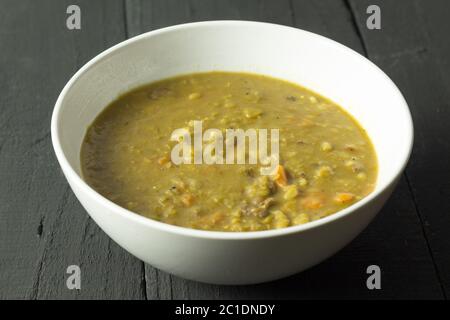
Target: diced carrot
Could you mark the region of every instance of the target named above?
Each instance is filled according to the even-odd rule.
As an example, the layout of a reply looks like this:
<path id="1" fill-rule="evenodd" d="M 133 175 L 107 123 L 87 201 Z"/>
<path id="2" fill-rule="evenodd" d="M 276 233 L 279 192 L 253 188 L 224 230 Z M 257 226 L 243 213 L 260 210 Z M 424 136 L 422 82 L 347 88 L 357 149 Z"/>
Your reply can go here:
<path id="1" fill-rule="evenodd" d="M 169 160 L 168 156 L 163 156 L 165 157 L 162 157 L 158 159 L 158 163 L 159 165 L 163 165 L 169 162 Z"/>
<path id="2" fill-rule="evenodd" d="M 191 194 L 186 193 L 181 196 L 181 200 L 183 204 L 187 207 L 189 207 L 193 204 L 194 198 Z"/>
<path id="3" fill-rule="evenodd" d="M 287 177 L 286 172 L 283 166 L 282 165 L 278 165 L 276 171 L 274 178 L 275 183 L 279 186 L 286 186 L 287 184 Z"/>
<path id="4" fill-rule="evenodd" d="M 221 221 L 224 217 L 224 214 L 220 212 L 215 212 L 211 217 L 211 219 L 214 224 Z"/>
<path id="5" fill-rule="evenodd" d="M 339 193 L 335 196 L 334 200 L 339 203 L 344 204 L 350 202 L 355 198 L 354 194 L 350 193 Z"/>
<path id="6" fill-rule="evenodd" d="M 304 207 L 302 208 L 311 209 L 316 209 L 321 208 L 324 204 L 325 198 L 324 194 L 318 192 L 314 192 L 305 196 L 305 197 L 300 200 L 300 204 Z"/>
<path id="7" fill-rule="evenodd" d="M 301 200 L 301 204 L 304 208 L 311 209 L 317 209 L 321 207 L 322 207 L 323 203 L 322 202 L 319 198 L 312 197 L 308 197 Z"/>
<path id="8" fill-rule="evenodd" d="M 224 217 L 223 213 L 219 212 L 214 212 L 214 213 L 201 217 L 196 224 L 199 228 L 206 229 L 212 227 L 222 220 Z"/>

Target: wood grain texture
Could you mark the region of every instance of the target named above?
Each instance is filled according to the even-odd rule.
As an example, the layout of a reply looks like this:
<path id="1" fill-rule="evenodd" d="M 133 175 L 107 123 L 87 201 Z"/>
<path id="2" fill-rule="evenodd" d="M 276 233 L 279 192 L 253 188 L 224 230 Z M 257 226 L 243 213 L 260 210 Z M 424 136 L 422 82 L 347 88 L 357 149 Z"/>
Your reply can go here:
<path id="1" fill-rule="evenodd" d="M 423 231 L 426 237 L 429 251 L 435 263 L 435 268 L 445 296 L 450 296 L 450 239 L 449 235 L 450 225 L 450 128 L 448 124 L 450 117 L 450 58 L 450 47 L 447 33 L 450 28 L 450 22 L 447 16 L 449 3 L 444 1 L 395 1 L 378 1 L 382 14 L 382 32 L 372 32 L 366 29 L 364 15 L 356 15 L 369 56 L 373 60 L 387 72 L 400 88 L 409 104 L 415 125 L 415 143 L 411 159 L 406 171 L 407 180 L 418 215 L 422 222 Z M 351 1 L 355 11 L 360 12 L 370 1 Z"/>
<path id="2" fill-rule="evenodd" d="M 426 1 L 376 1 L 382 9 L 382 31 L 370 31 L 365 28 L 366 10 L 371 1 L 357 0 L 107 0 L 52 0 L 0 0 L 0 171 L 0 298 L 117 299 L 244 299 L 248 298 L 297 299 L 392 299 L 442 298 L 447 296 L 450 288 L 450 216 L 449 134 L 450 43 L 444 40 L 450 24 L 443 9 L 448 7 L 446 0 Z M 391 76 L 405 95 L 411 107 L 416 127 L 416 142 L 411 162 L 395 193 L 372 224 L 354 241 L 339 253 L 316 267 L 286 279 L 254 286 L 215 286 L 188 281 L 165 273 L 139 261 L 114 243 L 97 227 L 77 201 L 60 171 L 51 146 L 49 129 L 51 113 L 58 94 L 71 75 L 89 59 L 106 48 L 129 37 L 154 29 L 180 23 L 215 19 L 237 19 L 273 22 L 305 29 L 334 39 L 369 57 Z M 378 264 L 382 270 L 382 291 L 368 291 L 365 285 L 367 265 Z M 66 9 L 69 4 L 78 4 L 82 11 L 82 30 L 70 31 L 65 28 Z M 82 271 L 82 290 L 69 291 L 65 286 L 67 265 L 78 264 Z"/>
<path id="3" fill-rule="evenodd" d="M 216 1 L 202 0 L 125 0 L 127 13 L 127 23 L 130 37 L 144 32 L 172 25 L 205 20 L 253 20 L 270 22 L 289 25 L 292 23 L 292 14 L 290 1 L 286 0 L 265 1 L 257 0 L 222 0 Z"/>
<path id="4" fill-rule="evenodd" d="M 0 105 L 1 109 L 0 130 L 0 298 L 29 298 L 33 299 L 52 298 L 140 298 L 144 296 L 142 263 L 117 246 L 99 229 L 82 208 L 69 188 L 55 159 L 50 140 L 50 117 L 58 94 L 71 75 L 88 60 L 96 54 L 125 38 L 122 1 L 76 1 L 82 12 L 82 30 L 70 31 L 66 29 L 66 8 L 72 1 L 1 0 L 0 5 L 0 67 Z M 73 264 L 80 265 L 82 274 L 82 291 L 68 290 L 66 286 L 66 268 Z"/>

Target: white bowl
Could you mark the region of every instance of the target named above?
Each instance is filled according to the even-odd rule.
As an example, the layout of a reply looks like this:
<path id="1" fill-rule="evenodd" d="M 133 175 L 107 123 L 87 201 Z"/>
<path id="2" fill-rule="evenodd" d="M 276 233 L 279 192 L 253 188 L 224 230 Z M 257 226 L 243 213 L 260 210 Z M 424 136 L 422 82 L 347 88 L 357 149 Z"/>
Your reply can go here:
<path id="1" fill-rule="evenodd" d="M 294 28 L 266 23 L 239 21 L 211 21 L 180 25 L 149 32 L 123 42 L 98 55 L 79 70 L 64 87 L 56 103 L 51 124 L 52 142 L 60 165 L 74 193 L 95 222 L 117 243 L 132 254 L 155 267 L 184 278 L 215 284 L 252 284 L 281 278 L 301 271 L 322 261 L 342 248 L 363 230 L 381 208 L 393 190 L 409 158 L 413 139 L 412 121 L 407 104 L 394 83 L 377 67 L 367 59 L 345 46 L 321 36 Z M 341 105 L 357 119 L 367 131 L 378 154 L 379 170 L 376 188 L 369 196 L 342 211 L 314 222 L 277 230 L 231 233 L 194 230 L 162 223 L 143 217 L 117 205 L 102 196 L 83 181 L 80 169 L 80 147 L 87 128 L 107 104 L 125 92 L 146 83 L 176 75 L 211 70 L 255 72 L 295 82 L 326 96 Z"/>

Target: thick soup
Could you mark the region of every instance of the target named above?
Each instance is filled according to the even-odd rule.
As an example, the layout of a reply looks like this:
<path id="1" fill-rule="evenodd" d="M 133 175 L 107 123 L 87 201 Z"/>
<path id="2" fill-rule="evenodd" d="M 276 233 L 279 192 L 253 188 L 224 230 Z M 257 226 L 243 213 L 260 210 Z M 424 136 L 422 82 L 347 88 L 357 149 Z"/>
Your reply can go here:
<path id="1" fill-rule="evenodd" d="M 242 73 L 210 72 L 177 77 L 150 84 L 127 93 L 113 102 L 99 115 L 88 129 L 81 149 L 81 164 L 85 180 L 102 195 L 121 206 L 147 217 L 170 224 L 191 228 L 222 231 L 253 231 L 287 227 L 306 223 L 332 214 L 363 198 L 373 190 L 377 175 L 377 164 L 375 151 L 366 133 L 356 121 L 336 104 L 300 86 L 284 81 L 264 76 Z M 265 173 L 260 169 L 269 167 L 268 162 L 249 160 L 253 154 L 251 138 L 258 139 L 258 152 L 265 138 L 268 151 L 278 151 L 271 143 L 276 137 L 274 129 L 278 129 L 279 152 L 272 157 L 272 169 Z M 227 133 L 239 129 L 249 133 L 255 129 L 256 135 L 247 135 L 243 145 Z M 236 158 L 243 147 L 244 162 L 227 162 L 226 156 L 234 149 Z M 193 160 L 208 149 L 214 163 Z M 197 154 L 199 140 L 194 137 L 201 122 L 200 143 L 203 149 Z M 187 134 L 173 138 L 176 129 Z M 268 131 L 267 136 L 259 135 L 263 128 Z M 178 153 L 185 162 L 173 159 Z M 182 146 L 192 145 L 192 149 L 181 149 Z M 208 129 L 214 129 L 211 134 L 205 134 Z"/>

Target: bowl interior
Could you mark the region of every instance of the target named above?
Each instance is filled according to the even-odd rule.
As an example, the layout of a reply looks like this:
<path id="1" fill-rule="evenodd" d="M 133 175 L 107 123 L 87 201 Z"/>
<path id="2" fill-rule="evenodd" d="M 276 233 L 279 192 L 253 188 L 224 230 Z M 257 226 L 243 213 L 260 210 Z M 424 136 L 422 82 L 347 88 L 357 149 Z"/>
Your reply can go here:
<path id="1" fill-rule="evenodd" d="M 329 98 L 340 105 L 356 118 L 367 131 L 375 147 L 379 163 L 379 170 L 376 190 L 386 187 L 403 167 L 409 155 L 412 141 L 412 126 L 409 111 L 403 97 L 389 78 L 374 65 L 353 51 L 331 40 L 297 29 L 264 23 L 221 21 L 183 25 L 167 28 L 139 36 L 113 47 L 92 60 L 77 73 L 63 90 L 56 108 L 54 122 L 63 153 L 75 171 L 80 175 L 80 147 L 87 128 L 106 105 L 123 93 L 143 84 L 180 74 L 217 70 L 250 72 L 259 73 L 295 82 Z"/>

